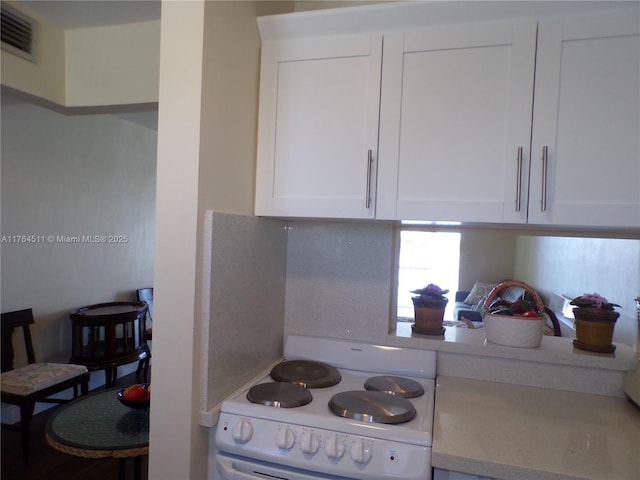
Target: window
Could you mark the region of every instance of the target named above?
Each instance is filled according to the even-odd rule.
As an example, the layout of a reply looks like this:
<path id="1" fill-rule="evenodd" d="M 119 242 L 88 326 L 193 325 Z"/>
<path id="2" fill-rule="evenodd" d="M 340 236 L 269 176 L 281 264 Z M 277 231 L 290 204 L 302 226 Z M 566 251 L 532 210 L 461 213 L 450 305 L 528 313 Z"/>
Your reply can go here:
<path id="1" fill-rule="evenodd" d="M 397 296 L 397 315 L 398 321 L 413 321 L 414 316 L 411 291 L 425 286 L 430 283 L 434 283 L 450 292 L 446 295 L 449 299 L 445 313 L 445 319 L 453 319 L 453 309 L 458 283 L 460 256 L 460 242 L 461 234 L 456 232 L 442 232 L 424 231 L 413 229 L 399 228 L 399 242 Z"/>

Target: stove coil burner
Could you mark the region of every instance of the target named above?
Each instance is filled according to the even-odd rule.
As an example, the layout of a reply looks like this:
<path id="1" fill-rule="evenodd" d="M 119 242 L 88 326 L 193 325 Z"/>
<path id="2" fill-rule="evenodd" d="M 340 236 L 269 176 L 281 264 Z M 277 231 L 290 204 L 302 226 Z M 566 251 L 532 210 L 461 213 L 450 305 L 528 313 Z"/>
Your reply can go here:
<path id="1" fill-rule="evenodd" d="M 406 398 L 414 398 L 422 396 L 424 393 L 424 388 L 420 383 L 414 380 L 403 377 L 384 375 L 369 378 L 365 383 L 364 386 L 366 390 L 383 392 L 400 396 Z"/>
<path id="2" fill-rule="evenodd" d="M 332 386 L 338 384 L 341 379 L 340 374 L 336 368 L 330 365 L 321 362 L 304 360 L 292 360 L 282 362 L 273 368 L 270 374 L 274 381 L 283 382 L 287 382 L 301 385 L 308 388 L 323 388 Z"/>
<path id="3" fill-rule="evenodd" d="M 329 408 L 331 412 L 338 416 L 373 423 L 395 424 L 407 422 L 415 417 L 416 411 L 412 403 L 408 400 L 402 397 L 383 392 L 367 391 L 347 391 L 336 394 L 329 400 Z"/>
<path id="4" fill-rule="evenodd" d="M 298 384 L 283 382 L 267 382 L 269 383 L 257 384 L 250 388 L 246 396 L 249 401 L 253 403 L 282 408 L 292 408 L 302 406 L 311 402 L 313 397 L 308 389 Z"/>

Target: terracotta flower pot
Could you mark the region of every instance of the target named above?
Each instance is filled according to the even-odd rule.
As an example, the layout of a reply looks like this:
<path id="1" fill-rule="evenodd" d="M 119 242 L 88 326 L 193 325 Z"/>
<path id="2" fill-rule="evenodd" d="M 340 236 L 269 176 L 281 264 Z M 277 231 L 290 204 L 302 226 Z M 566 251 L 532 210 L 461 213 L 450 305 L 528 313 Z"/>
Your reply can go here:
<path id="1" fill-rule="evenodd" d="M 620 313 L 610 310 L 605 310 L 598 308 L 573 308 L 576 330 L 576 338 L 574 342 L 574 347 L 584 350 L 602 353 L 610 353 L 614 351 L 615 347 L 612 343 L 613 334 L 616 322 Z"/>
<path id="2" fill-rule="evenodd" d="M 427 335 L 441 335 L 444 333 L 443 320 L 444 314 L 448 300 L 432 300 L 415 297 L 413 298 L 414 308 L 414 313 L 415 323 L 412 330 L 416 333 Z"/>

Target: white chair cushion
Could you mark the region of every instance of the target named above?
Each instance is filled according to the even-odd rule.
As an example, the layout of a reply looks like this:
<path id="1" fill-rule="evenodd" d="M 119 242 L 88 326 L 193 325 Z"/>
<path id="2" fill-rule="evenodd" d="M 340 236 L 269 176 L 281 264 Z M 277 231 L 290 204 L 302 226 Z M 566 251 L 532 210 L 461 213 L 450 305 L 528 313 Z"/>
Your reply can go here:
<path id="1" fill-rule="evenodd" d="M 1 385 L 2 392 L 20 395 L 28 395 L 48 387 L 67 380 L 82 374 L 88 371 L 85 366 L 70 364 L 44 363 L 34 363 L 5 372 L 0 375 Z"/>

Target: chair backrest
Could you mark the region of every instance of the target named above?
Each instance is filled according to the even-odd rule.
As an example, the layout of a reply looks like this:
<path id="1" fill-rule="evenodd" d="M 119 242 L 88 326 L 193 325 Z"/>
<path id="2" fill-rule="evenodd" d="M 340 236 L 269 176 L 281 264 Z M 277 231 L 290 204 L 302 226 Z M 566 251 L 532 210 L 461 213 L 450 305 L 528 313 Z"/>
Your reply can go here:
<path id="1" fill-rule="evenodd" d="M 29 326 L 35 322 L 31 308 L 22 310 L 4 313 L 1 314 L 1 345 L 2 349 L 1 356 L 1 371 L 3 372 L 14 369 L 14 350 L 12 342 L 12 336 L 14 328 L 18 327 L 22 327 L 28 363 L 35 363 L 35 357 L 30 330 Z"/>
<path id="2" fill-rule="evenodd" d="M 554 335 L 555 336 L 561 336 L 561 328 L 558 320 L 556 315 L 555 314 L 550 308 L 545 306 L 545 312 L 548 316 L 552 324 Z"/>
<path id="3" fill-rule="evenodd" d="M 148 315 L 150 320 L 153 320 L 153 287 L 149 288 L 143 288 L 137 290 L 137 297 L 139 301 L 143 301 L 147 303 L 148 307 Z"/>

